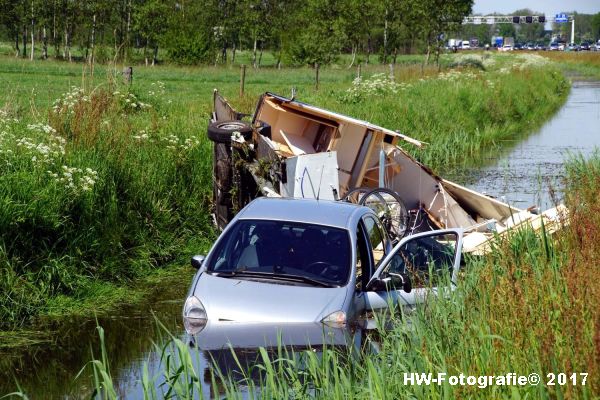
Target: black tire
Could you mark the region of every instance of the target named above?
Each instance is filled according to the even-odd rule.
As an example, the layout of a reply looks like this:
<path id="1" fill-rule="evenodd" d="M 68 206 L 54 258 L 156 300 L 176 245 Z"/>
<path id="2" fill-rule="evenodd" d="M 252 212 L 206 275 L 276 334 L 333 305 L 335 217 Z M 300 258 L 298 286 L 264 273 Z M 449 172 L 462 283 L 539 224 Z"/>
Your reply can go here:
<path id="1" fill-rule="evenodd" d="M 207 135 L 210 140 L 217 143 L 230 143 L 233 132 L 239 132 L 247 140 L 251 139 L 253 130 L 250 124 L 242 121 L 217 121 L 209 124 L 207 131 Z"/>

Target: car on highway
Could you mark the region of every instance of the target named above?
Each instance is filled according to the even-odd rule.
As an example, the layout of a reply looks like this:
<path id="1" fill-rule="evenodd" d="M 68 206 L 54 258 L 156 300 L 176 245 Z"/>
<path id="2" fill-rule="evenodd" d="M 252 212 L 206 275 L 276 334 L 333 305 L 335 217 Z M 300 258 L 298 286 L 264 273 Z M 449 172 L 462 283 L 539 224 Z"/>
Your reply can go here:
<path id="1" fill-rule="evenodd" d="M 570 43 L 566 46 L 565 51 L 575 51 L 575 52 L 580 50 L 578 45 L 574 43 Z"/>
<path id="2" fill-rule="evenodd" d="M 558 51 L 559 49 L 559 44 L 556 42 L 552 42 L 551 44 L 550 42 L 549 49 L 551 51 Z"/>
<path id="3" fill-rule="evenodd" d="M 425 232 L 405 237 L 394 248 L 379 218 L 371 208 L 341 201 L 260 197 L 247 204 L 227 226 L 205 258 L 198 255 L 192 258 L 192 265 L 197 268 L 183 308 L 184 324 L 189 335 L 199 333 L 209 322 L 264 323 L 323 323 L 329 326 L 342 326 L 350 324 L 366 311 L 388 308 L 391 305 L 413 306 L 424 301 L 429 295 L 453 289 L 460 268 L 463 233 L 461 229 L 448 229 Z"/>
<path id="4" fill-rule="evenodd" d="M 580 46 L 580 51 L 590 51 L 590 43 L 588 42 L 582 42 Z"/>
<path id="5" fill-rule="evenodd" d="M 504 52 L 508 51 L 512 51 L 513 50 L 513 46 L 509 44 L 506 44 L 499 48 L 499 51 L 504 51 Z"/>

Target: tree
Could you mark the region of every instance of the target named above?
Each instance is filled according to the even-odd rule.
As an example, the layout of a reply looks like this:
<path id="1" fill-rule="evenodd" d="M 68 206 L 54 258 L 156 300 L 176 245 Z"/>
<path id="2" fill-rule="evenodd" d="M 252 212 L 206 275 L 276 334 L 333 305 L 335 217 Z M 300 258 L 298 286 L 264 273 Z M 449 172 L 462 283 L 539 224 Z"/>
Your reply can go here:
<path id="1" fill-rule="evenodd" d="M 252 67 L 257 68 L 260 63 L 258 62 L 257 53 L 260 49 L 262 59 L 262 51 L 264 47 L 264 41 L 268 38 L 270 31 L 268 22 L 269 2 L 260 0 L 246 0 L 241 2 L 236 15 L 231 17 L 229 21 L 230 23 L 225 25 L 225 29 L 227 36 L 234 36 L 237 42 L 243 37 L 247 37 L 250 39 L 252 48 Z M 232 30 L 240 34 L 236 36 L 230 33 Z"/>
<path id="2" fill-rule="evenodd" d="M 435 50 L 436 61 L 439 61 L 439 55 L 440 49 L 443 44 L 442 33 L 456 31 L 461 25 L 464 17 L 470 14 L 472 9 L 473 0 L 429 0 L 415 1 L 409 5 L 407 1 L 402 13 L 420 22 L 418 27 L 420 35 L 426 46 L 426 57 L 424 64 L 430 63 L 429 62 L 432 49 Z"/>
<path id="3" fill-rule="evenodd" d="M 344 31 L 343 14 L 344 1 L 340 0 L 307 0 L 304 9 L 298 11 L 295 16 L 296 21 L 294 33 L 295 41 L 291 43 L 288 50 L 292 63 L 310 65 L 320 64 L 321 65 L 331 63 L 338 55 L 347 39 Z"/>
<path id="4" fill-rule="evenodd" d="M 165 17 L 169 14 L 170 9 L 164 1 L 160 0 L 148 0 L 138 6 L 134 11 L 133 19 L 134 23 L 134 30 L 142 37 L 144 44 L 144 57 L 146 65 L 148 64 L 147 47 L 153 48 L 152 65 L 157 62 L 159 43 L 167 29 L 167 25 Z"/>
<path id="5" fill-rule="evenodd" d="M 277 52 L 276 61 L 277 68 L 281 68 L 282 58 L 285 48 L 289 46 L 295 40 L 293 30 L 288 29 L 295 23 L 295 10 L 299 9 L 303 3 L 299 0 L 269 0 L 268 5 L 267 22 L 271 28 L 270 31 L 270 38 L 272 42 L 272 48 Z"/>
<path id="6" fill-rule="evenodd" d="M 498 29 L 498 35 L 504 37 L 515 37 L 516 35 L 516 31 L 515 24 L 499 24 Z"/>
<path id="7" fill-rule="evenodd" d="M 341 24 L 340 27 L 352 53 L 352 57 L 349 69 L 354 63 L 361 44 L 368 40 L 372 29 L 373 24 L 381 13 L 381 10 L 385 8 L 382 3 L 375 2 L 369 3 L 358 0 L 344 0 L 341 9 L 342 14 L 340 20 Z"/>
<path id="8" fill-rule="evenodd" d="M 171 60 L 177 63 L 186 64 L 215 63 L 216 46 L 218 41 L 220 28 L 216 3 L 202 4 L 195 2 L 176 2 L 168 15 L 167 29 L 162 37 L 162 46 L 166 49 Z"/>
<path id="9" fill-rule="evenodd" d="M 599 12 L 592 17 L 591 26 L 592 31 L 591 32 L 592 35 L 594 40 L 600 40 L 600 12 Z"/>
<path id="10" fill-rule="evenodd" d="M 592 31 L 591 33 L 594 40 L 599 40 L 600 38 L 600 12 L 599 12 L 592 17 L 591 26 Z"/>
<path id="11" fill-rule="evenodd" d="M 18 57 L 20 51 L 19 40 L 19 36 L 21 23 L 20 12 L 17 2 L 10 0 L 0 0 L 0 16 L 0 24 L 6 27 L 7 32 L 13 42 L 13 47 L 15 51 L 15 55 Z"/>
<path id="12" fill-rule="evenodd" d="M 483 44 L 486 43 L 491 43 L 491 41 L 494 29 L 493 25 L 481 24 L 466 24 L 461 27 L 460 32 L 460 37 L 467 39 L 476 38 L 478 39 L 479 43 Z"/>

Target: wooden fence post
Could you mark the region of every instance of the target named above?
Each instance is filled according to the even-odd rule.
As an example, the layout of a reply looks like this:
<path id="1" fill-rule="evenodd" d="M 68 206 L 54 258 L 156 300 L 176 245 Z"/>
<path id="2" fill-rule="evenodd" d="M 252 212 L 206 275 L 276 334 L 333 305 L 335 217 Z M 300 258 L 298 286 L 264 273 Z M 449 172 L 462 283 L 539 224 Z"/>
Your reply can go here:
<path id="1" fill-rule="evenodd" d="M 319 69 L 320 67 L 318 63 L 315 63 L 315 89 L 318 90 L 319 90 Z"/>
<path id="2" fill-rule="evenodd" d="M 123 77 L 124 81 L 126 84 L 130 84 L 132 83 L 133 75 L 133 68 L 130 66 L 123 68 Z"/>

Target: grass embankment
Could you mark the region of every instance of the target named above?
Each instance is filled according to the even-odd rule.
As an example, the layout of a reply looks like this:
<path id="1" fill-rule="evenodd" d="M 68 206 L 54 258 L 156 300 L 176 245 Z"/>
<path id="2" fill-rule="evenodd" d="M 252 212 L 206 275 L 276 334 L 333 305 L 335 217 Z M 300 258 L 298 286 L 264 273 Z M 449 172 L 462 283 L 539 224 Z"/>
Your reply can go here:
<path id="1" fill-rule="evenodd" d="M 482 57 L 476 61 L 450 57 L 446 64 L 457 60 L 457 65 L 438 76 L 436 69 L 410 65 L 395 70 L 395 81 L 374 73 L 388 73 L 387 67 L 363 68 L 364 80 L 353 85 L 355 71 L 340 69 L 322 69 L 320 91 L 314 90 L 314 72 L 308 69 L 248 71 L 245 97 L 239 98 L 239 70 L 213 68 L 135 67 L 132 87 L 122 87 L 111 68 L 96 65 L 93 78 L 84 66 L 52 62 L 33 62 L 1 58 L 0 71 L 4 96 L 0 103 L 0 293 L 0 329 L 15 328 L 40 315 L 61 313 L 66 304 L 87 303 L 83 300 L 98 297 L 103 300 L 124 291 L 114 290 L 153 273 L 160 266 L 185 263 L 191 254 L 206 251 L 214 237 L 209 214 L 211 186 L 211 144 L 204 136 L 213 88 L 218 87 L 242 111 L 251 111 L 259 94 L 268 90 L 285 94 L 296 86 L 299 99 L 393 128 L 432 144 L 416 155 L 435 169 L 446 168 L 494 150 L 504 139 L 528 132 L 545 120 L 563 102 L 569 86 L 557 70 L 534 59 L 505 56 Z M 123 300 L 120 294 L 111 301 Z"/>
<path id="2" fill-rule="evenodd" d="M 208 386 L 213 397 L 244 398 L 240 390 L 250 391 L 252 398 L 320 398 L 337 399 L 360 398 L 391 399 L 414 398 L 525 398 L 592 399 L 600 395 L 600 269 L 596 266 L 600 255 L 600 198 L 596 195 L 600 189 L 600 155 L 589 161 L 573 160 L 567 166 L 568 181 L 567 204 L 571 211 L 570 224 L 555 239 L 525 231 L 513 235 L 511 240 L 500 244 L 487 260 L 470 260 L 456 290 L 447 298 L 432 298 L 412 314 L 408 323 L 399 316 L 392 317 L 392 324 L 380 329 L 375 337 L 377 353 L 368 352 L 373 337 L 366 338 L 362 352 L 356 353 L 327 349 L 321 355 L 310 350 L 294 354 L 282 348 L 270 353 L 260 350 L 256 364 L 248 367 L 240 363 L 234 378 L 226 373 L 220 374 L 217 367 L 210 373 L 201 374 L 193 361 L 201 357 L 195 349 L 175 339 L 163 346 L 160 374 L 152 376 L 145 373 L 142 379 L 145 395 L 149 398 L 158 398 L 153 388 L 160 385 L 163 393 L 168 392 L 179 398 L 201 397 Z M 525 376 L 535 373 L 542 379 L 538 385 L 501 383 L 480 380 L 462 385 L 448 383 L 449 376 L 505 376 L 509 373 Z M 94 364 L 96 388 L 110 398 L 115 398 L 110 371 L 105 363 L 98 361 Z M 446 373 L 446 382 L 442 384 L 405 385 L 404 373 Z"/>
<path id="3" fill-rule="evenodd" d="M 544 56 L 558 63 L 566 72 L 583 77 L 588 77 L 594 79 L 600 79 L 600 52 L 592 52 L 587 51 L 583 52 L 547 52 L 543 53 Z"/>

